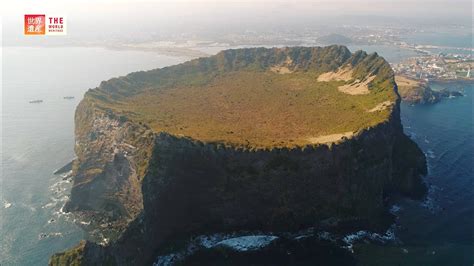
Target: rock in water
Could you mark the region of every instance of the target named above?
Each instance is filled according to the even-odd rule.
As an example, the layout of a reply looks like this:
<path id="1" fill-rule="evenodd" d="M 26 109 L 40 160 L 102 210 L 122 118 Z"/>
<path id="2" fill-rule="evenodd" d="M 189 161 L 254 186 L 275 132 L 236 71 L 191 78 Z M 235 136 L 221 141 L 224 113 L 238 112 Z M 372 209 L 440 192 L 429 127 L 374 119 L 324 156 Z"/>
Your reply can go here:
<path id="1" fill-rule="evenodd" d="M 463 93 L 459 91 L 451 90 L 446 89 L 434 90 L 425 82 L 401 76 L 396 76 L 395 80 L 398 86 L 398 91 L 403 101 L 415 104 L 431 104 L 439 102 L 443 98 L 463 96 Z"/>
<path id="2" fill-rule="evenodd" d="M 57 175 L 64 174 L 72 170 L 72 165 L 73 167 L 74 160 L 71 161 L 62 167 L 53 172 L 53 174 Z"/>

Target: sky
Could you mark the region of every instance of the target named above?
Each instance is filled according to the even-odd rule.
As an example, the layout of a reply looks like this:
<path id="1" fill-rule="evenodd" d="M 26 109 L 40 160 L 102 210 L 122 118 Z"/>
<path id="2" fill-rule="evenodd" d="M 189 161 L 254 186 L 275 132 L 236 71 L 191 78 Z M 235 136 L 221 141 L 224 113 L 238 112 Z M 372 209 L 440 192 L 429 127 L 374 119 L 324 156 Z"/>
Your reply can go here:
<path id="1" fill-rule="evenodd" d="M 264 8 L 269 6 L 276 7 L 289 7 L 294 8 L 298 6 L 306 8 L 311 7 L 311 11 L 317 11 L 317 9 L 332 10 L 341 10 L 347 12 L 378 12 L 387 14 L 391 13 L 391 9 L 407 12 L 413 14 L 420 13 L 427 16 L 428 13 L 440 15 L 461 15 L 466 16 L 472 13 L 472 0 L 312 0 L 214 0 L 117 0 L 45 0 L 39 1 L 35 0 L 9 1 L 2 0 L 0 4 L 2 8 L 2 13 L 8 13 L 14 10 L 24 11 L 38 9 L 56 9 L 58 10 L 77 9 L 82 12 L 87 11 L 106 12 L 112 10 L 116 7 L 120 8 L 125 7 L 140 6 L 146 4 L 151 4 L 157 7 L 169 8 L 175 6 L 180 9 L 186 6 L 193 7 L 199 6 L 206 9 L 216 7 L 221 8 L 230 7 L 247 6 L 259 8 Z"/>
<path id="2" fill-rule="evenodd" d="M 298 27 L 303 26 L 347 24 L 386 24 L 394 26 L 399 25 L 437 25 L 462 24 L 472 28 L 472 4 L 471 0 L 365 0 L 317 0 L 313 1 L 301 0 L 213 0 L 175 0 L 171 1 L 149 0 L 19 0 L 0 0 L 0 15 L 3 19 L 4 42 L 21 41 L 23 14 L 60 14 L 68 17 L 68 38 L 96 38 L 100 35 L 105 36 L 145 35 L 151 31 L 161 35 L 187 31 L 200 33 L 213 31 L 217 34 L 227 31 L 253 29 L 276 29 L 291 26 Z"/>

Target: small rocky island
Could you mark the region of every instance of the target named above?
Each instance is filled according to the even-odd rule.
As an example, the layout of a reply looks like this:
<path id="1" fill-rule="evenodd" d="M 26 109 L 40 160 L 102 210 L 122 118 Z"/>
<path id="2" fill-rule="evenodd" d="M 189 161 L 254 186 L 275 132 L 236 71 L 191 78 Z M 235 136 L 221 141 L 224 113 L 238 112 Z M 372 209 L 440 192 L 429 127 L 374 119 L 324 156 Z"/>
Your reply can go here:
<path id="1" fill-rule="evenodd" d="M 444 89 L 438 90 L 434 90 L 425 82 L 402 76 L 396 76 L 395 79 L 398 86 L 398 91 L 403 101 L 414 104 L 431 104 L 436 103 L 440 101 L 444 98 L 457 97 L 463 96 L 463 93 L 459 91 Z"/>
<path id="2" fill-rule="evenodd" d="M 417 145 L 404 134 L 400 119 L 400 102 L 392 69 L 382 57 L 360 51 L 352 53 L 344 46 L 323 47 L 255 48 L 222 51 L 214 56 L 196 59 L 182 64 L 144 72 L 137 72 L 101 83 L 99 87 L 88 91 L 75 112 L 76 158 L 73 164 L 73 186 L 70 199 L 63 210 L 101 221 L 105 228 L 116 233 L 107 243 L 81 242 L 77 247 L 53 256 L 49 265 L 152 265 L 160 255 L 173 252 L 187 240 L 201 235 L 245 231 L 272 235 L 222 240 L 221 246 L 237 244 L 244 250 L 250 250 L 259 245 L 245 245 L 244 240 L 269 242 L 288 233 L 309 228 L 331 228 L 335 230 L 385 230 L 391 221 L 386 202 L 393 195 L 402 195 L 415 199 L 421 199 L 427 190 L 420 176 L 427 174 L 425 156 Z"/>

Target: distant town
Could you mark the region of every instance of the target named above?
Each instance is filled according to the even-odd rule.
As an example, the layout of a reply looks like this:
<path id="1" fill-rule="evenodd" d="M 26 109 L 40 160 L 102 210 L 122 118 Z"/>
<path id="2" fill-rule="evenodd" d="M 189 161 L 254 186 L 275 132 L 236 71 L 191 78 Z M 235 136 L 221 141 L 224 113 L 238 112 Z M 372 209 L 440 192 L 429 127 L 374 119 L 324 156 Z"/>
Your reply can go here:
<path id="1" fill-rule="evenodd" d="M 65 45 L 103 47 L 111 49 L 148 51 L 171 56 L 181 56 L 192 58 L 207 56 L 224 49 L 263 46 L 269 47 L 274 46 L 322 46 L 337 44 L 351 46 L 366 50 L 367 46 L 376 46 L 375 50 L 382 49 L 378 52 L 383 56 L 388 56 L 382 50 L 388 47 L 394 52 L 399 54 L 400 59 L 389 61 L 394 69 L 396 74 L 423 81 L 436 80 L 474 80 L 472 72 L 474 68 L 474 62 L 472 55 L 474 51 L 473 47 L 467 47 L 448 41 L 451 45 L 436 45 L 419 37 L 440 30 L 428 27 L 422 28 L 415 26 L 368 26 L 348 24 L 344 25 L 315 25 L 300 27 L 253 29 L 242 28 L 210 34 L 202 34 L 191 31 L 174 32 L 170 34 L 159 32 L 150 32 L 136 33 L 133 39 L 126 36 L 109 36 L 105 39 L 97 38 L 70 39 L 63 43 L 58 40 L 49 44 L 51 46 L 60 46 Z M 444 31 L 465 38 L 470 30 L 461 25 L 445 26 Z M 35 40 L 28 39 L 28 45 L 33 45 Z"/>
<path id="2" fill-rule="evenodd" d="M 336 44 L 360 46 L 369 46 L 373 45 L 391 47 L 395 47 L 404 53 L 411 54 L 400 62 L 392 62 L 392 66 L 396 74 L 423 81 L 436 80 L 473 80 L 474 61 L 472 55 L 474 51 L 474 47 L 445 46 L 426 44 L 419 44 L 407 37 L 425 34 L 431 29 L 425 29 L 401 27 L 343 25 L 338 27 L 329 29 L 311 28 L 303 28 L 298 31 L 284 30 L 259 32 L 254 30 L 248 30 L 238 33 L 228 33 L 205 40 L 185 34 L 181 36 L 174 36 L 173 40 L 166 42 L 147 41 L 137 44 L 126 43 L 118 44 L 122 48 L 135 48 L 142 49 L 146 47 L 153 49 L 169 50 L 178 49 L 181 54 L 184 50 L 189 51 L 208 52 L 202 47 L 218 47 L 223 49 L 241 46 L 310 46 Z M 450 26 L 449 31 L 461 33 L 466 30 L 461 26 Z"/>
<path id="3" fill-rule="evenodd" d="M 442 53 L 434 55 L 428 55 L 409 58 L 398 64 L 391 64 L 396 74 L 416 79 L 428 81 L 429 80 L 474 80 L 471 70 L 474 70 L 474 61 L 471 54 L 462 55 L 445 54 Z"/>

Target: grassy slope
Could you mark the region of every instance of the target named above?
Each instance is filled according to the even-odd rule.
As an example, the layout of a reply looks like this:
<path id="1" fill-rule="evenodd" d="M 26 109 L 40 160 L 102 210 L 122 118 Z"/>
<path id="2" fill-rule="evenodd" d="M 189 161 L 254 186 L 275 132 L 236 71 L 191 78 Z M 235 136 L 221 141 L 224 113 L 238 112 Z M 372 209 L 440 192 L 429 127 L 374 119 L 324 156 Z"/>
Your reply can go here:
<path id="1" fill-rule="evenodd" d="M 307 144 L 310 137 L 353 131 L 380 123 L 388 116 L 389 110 L 369 113 L 365 111 L 387 99 L 387 93 L 354 96 L 339 92 L 336 87 L 343 82 L 316 82 L 317 75 L 306 73 L 297 73 L 281 75 L 269 72 L 259 73 L 243 71 L 224 75 L 205 86 L 178 87 L 172 90 L 155 90 L 135 96 L 116 106 L 121 111 L 130 113 L 129 117 L 134 120 L 149 124 L 155 131 L 164 131 L 174 134 L 181 134 L 205 141 L 229 142 L 238 145 L 261 146 L 287 146 Z"/>
<path id="2" fill-rule="evenodd" d="M 245 49 L 224 51 L 213 57 L 194 60 L 180 65 L 146 72 L 133 73 L 125 77 L 108 81 L 89 93 L 99 105 L 135 121 L 147 124 L 156 131 L 165 131 L 173 134 L 187 136 L 209 142 L 222 142 L 235 145 L 251 147 L 288 147 L 308 144 L 308 138 L 359 130 L 382 122 L 388 118 L 390 110 L 370 113 L 366 111 L 387 100 L 394 101 L 397 97 L 393 89 L 393 75 L 387 63 L 375 54 L 368 55 L 362 52 L 351 54 L 345 47 L 331 46 L 325 48 Z M 371 83 L 371 93 L 367 95 L 346 95 L 336 89 L 345 82 L 316 82 L 319 74 L 336 69 L 344 64 L 352 64 L 354 71 L 353 78 L 363 79 L 369 74 L 376 74 L 377 78 Z M 276 74 L 268 70 L 271 66 L 285 64 L 289 57 L 292 62 L 288 67 L 295 72 L 288 74 Z"/>
<path id="3" fill-rule="evenodd" d="M 80 266 L 85 264 L 84 259 L 84 253 L 85 241 L 81 241 L 79 245 L 66 251 L 55 254 L 50 258 L 49 265 L 61 265 L 76 266 Z"/>

